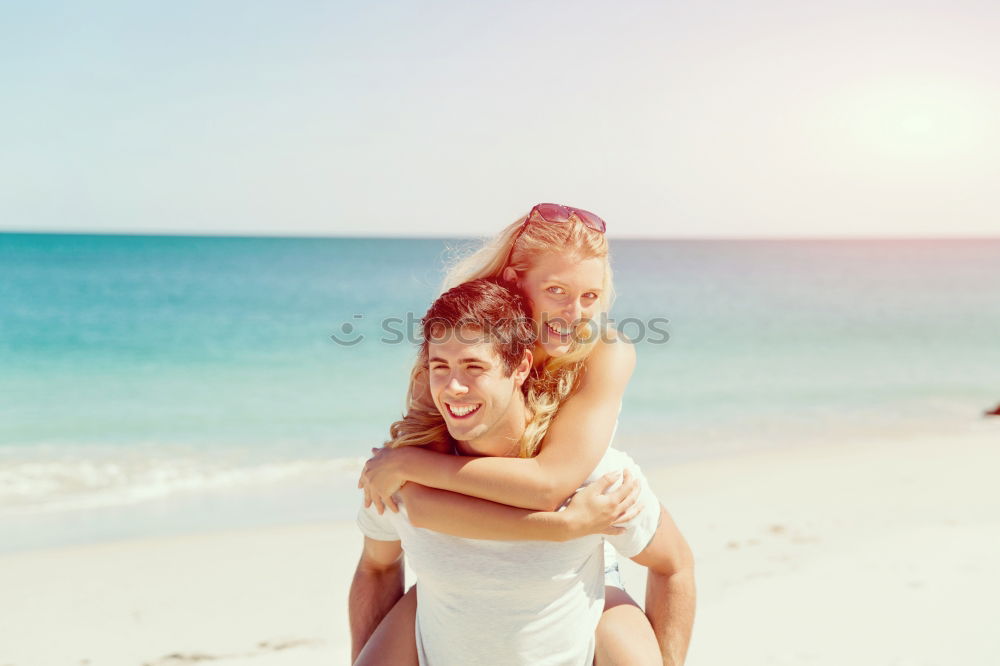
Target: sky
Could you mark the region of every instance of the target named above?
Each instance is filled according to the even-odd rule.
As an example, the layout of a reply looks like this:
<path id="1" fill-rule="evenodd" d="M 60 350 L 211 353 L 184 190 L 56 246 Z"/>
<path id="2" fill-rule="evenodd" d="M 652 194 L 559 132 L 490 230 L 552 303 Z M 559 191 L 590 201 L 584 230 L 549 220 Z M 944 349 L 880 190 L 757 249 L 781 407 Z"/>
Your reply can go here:
<path id="1" fill-rule="evenodd" d="M 637 2 L 531 2 L 308 1 L 38 2 L 0 8 L 0 230 L 211 234 L 473 236 L 494 234 L 540 201 L 563 203 L 594 211 L 607 221 L 609 234 L 626 237 L 914 237 L 1000 236 L 1000 2 L 906 0 Z"/>

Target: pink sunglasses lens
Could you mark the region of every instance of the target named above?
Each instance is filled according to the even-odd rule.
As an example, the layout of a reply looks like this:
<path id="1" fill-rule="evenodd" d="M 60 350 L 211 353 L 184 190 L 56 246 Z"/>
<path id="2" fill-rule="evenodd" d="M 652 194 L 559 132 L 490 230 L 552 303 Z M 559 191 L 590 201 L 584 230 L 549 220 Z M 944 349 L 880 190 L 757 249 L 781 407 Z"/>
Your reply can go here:
<path id="1" fill-rule="evenodd" d="M 594 230 L 603 233 L 606 231 L 606 224 L 600 217 L 588 211 L 577 209 L 572 209 L 572 211 L 585 225 Z"/>
<path id="2" fill-rule="evenodd" d="M 545 203 L 536 205 L 533 210 L 546 220 L 552 222 L 565 222 L 569 220 L 570 212 L 566 207 L 556 204 Z"/>

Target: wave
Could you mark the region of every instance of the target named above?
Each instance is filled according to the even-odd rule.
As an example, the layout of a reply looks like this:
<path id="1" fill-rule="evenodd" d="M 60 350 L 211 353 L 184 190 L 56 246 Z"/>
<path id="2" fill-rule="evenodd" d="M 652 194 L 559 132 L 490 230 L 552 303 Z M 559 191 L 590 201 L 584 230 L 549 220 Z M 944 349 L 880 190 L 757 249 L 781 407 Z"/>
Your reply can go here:
<path id="1" fill-rule="evenodd" d="M 59 458 L 0 460 L 0 516 L 29 513 L 62 511 L 128 505 L 184 494 L 257 488 L 293 483 L 312 483 L 339 486 L 356 480 L 365 458 L 301 459 L 247 463 L 235 463 L 223 459 L 192 456 L 172 456 L 151 458 Z"/>

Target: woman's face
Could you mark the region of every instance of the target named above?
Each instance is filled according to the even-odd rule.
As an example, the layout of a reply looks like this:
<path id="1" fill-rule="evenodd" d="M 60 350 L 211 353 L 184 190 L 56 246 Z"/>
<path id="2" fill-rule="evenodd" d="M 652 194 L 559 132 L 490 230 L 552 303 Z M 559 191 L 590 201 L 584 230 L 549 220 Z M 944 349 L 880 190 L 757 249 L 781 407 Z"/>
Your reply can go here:
<path id="1" fill-rule="evenodd" d="M 532 316 L 538 326 L 539 336 L 536 351 L 540 348 L 547 356 L 557 357 L 567 353 L 571 348 L 574 335 L 586 334 L 587 328 L 583 323 L 597 317 L 601 309 L 600 298 L 604 276 L 604 261 L 598 257 L 581 260 L 559 254 L 549 254 L 538 258 L 530 269 L 523 273 L 517 284 L 531 302 Z M 514 276 L 512 269 L 507 269 L 510 273 L 508 279 Z M 540 355 L 536 353 L 536 362 Z"/>

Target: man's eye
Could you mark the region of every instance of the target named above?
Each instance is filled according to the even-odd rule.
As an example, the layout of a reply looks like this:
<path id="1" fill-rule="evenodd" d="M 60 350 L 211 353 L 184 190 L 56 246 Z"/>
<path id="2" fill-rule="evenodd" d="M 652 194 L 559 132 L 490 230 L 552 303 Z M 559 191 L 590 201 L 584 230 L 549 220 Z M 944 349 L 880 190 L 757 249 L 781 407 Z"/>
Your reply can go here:
<path id="1" fill-rule="evenodd" d="M 594 300 L 598 298 L 597 294 L 596 294 L 592 292 L 587 292 L 584 296 L 584 297 L 589 299 Z"/>
<path id="2" fill-rule="evenodd" d="M 484 368 L 483 366 L 477 365 L 469 365 L 471 366 L 467 366 L 467 369 L 474 372 L 480 372 L 485 369 Z"/>

